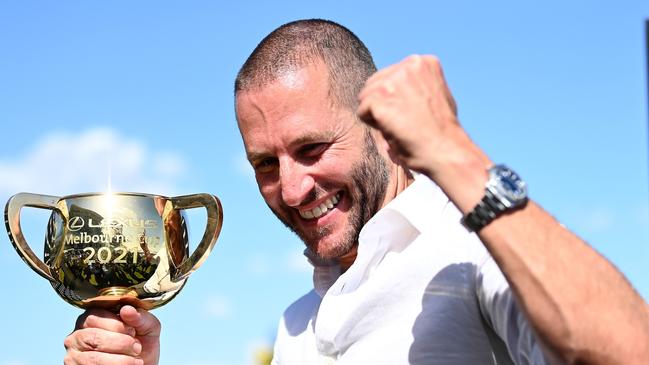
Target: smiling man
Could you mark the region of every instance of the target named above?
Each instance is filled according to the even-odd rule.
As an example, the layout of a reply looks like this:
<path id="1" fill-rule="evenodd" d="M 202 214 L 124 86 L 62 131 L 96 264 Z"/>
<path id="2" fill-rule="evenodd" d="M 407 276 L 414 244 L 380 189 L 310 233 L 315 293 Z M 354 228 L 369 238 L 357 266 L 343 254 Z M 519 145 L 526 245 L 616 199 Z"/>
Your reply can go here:
<path id="1" fill-rule="evenodd" d="M 359 121 L 353 108 L 345 107 L 339 100 L 331 100 L 328 67 L 320 60 L 305 57 L 294 64 L 280 66 L 278 70 L 269 71 L 277 74 L 276 80 L 270 83 L 255 73 L 261 66 L 254 63 L 255 58 L 245 64 L 237 80 L 236 112 L 239 126 L 249 160 L 254 169 L 261 194 L 268 205 L 278 218 L 301 238 L 313 253 L 321 258 L 342 260 L 344 268 L 349 267 L 354 260 L 358 235 L 363 225 L 389 200 L 393 199 L 398 191 L 396 184 L 401 180 L 406 185 L 410 174 L 399 166 L 388 166 L 388 155 L 379 153 L 375 139 L 378 134 Z M 270 46 L 263 62 L 278 63 L 266 58 L 280 57 L 277 48 Z"/>
<path id="2" fill-rule="evenodd" d="M 548 363 L 641 364 L 649 357 L 649 312 L 646 304 L 613 266 L 529 199 L 521 177 L 504 165 L 495 165 L 469 138 L 457 120 L 455 104 L 447 87 L 438 61 L 431 56 L 414 56 L 378 72 L 367 49 L 353 33 L 338 24 L 320 19 L 289 23 L 273 31 L 255 49 L 238 74 L 235 85 L 236 115 L 249 161 L 253 167 L 262 197 L 276 216 L 306 243 L 305 254 L 314 267 L 314 289 L 291 305 L 280 320 L 273 362 L 277 364 L 543 364 Z M 159 323 L 150 313 L 125 306 L 119 316 L 95 309 L 80 316 L 76 330 L 66 340 L 66 364 L 156 364 L 159 356 Z"/>
<path id="3" fill-rule="evenodd" d="M 307 246 L 306 254 L 314 266 L 314 291 L 297 301 L 285 312 L 279 328 L 275 350 L 275 364 L 314 364 L 332 361 L 354 364 L 443 363 L 490 363 L 495 358 L 498 363 L 511 362 L 507 349 L 520 359 L 529 358 L 543 364 L 543 356 L 514 302 L 503 277 L 479 240 L 459 224 L 460 214 L 439 189 L 423 176 L 416 181 L 407 166 L 390 154 L 390 145 L 378 130 L 371 128 L 358 117 L 359 96 L 369 78 L 376 70 L 369 53 L 360 40 L 346 29 L 327 21 L 303 21 L 282 26 L 261 42 L 239 72 L 235 86 L 237 118 L 249 161 L 254 169 L 261 194 L 277 217 L 300 236 Z M 486 323 L 490 323 L 503 332 L 500 337 Z"/>

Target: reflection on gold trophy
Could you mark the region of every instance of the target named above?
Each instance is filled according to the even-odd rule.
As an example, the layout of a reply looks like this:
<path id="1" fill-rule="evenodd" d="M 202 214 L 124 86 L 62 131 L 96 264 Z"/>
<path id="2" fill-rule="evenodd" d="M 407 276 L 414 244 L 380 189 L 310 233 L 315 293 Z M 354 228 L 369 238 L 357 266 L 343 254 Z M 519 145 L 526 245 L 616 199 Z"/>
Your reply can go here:
<path id="1" fill-rule="evenodd" d="M 59 197 L 25 193 L 19 193 L 8 200 L 5 210 L 5 223 L 11 242 L 20 256 L 34 271 L 48 280 L 63 299 L 80 308 L 99 307 L 114 310 L 125 304 L 130 304 L 147 310 L 159 307 L 175 297 L 184 285 L 188 276 L 202 264 L 214 247 L 222 225 L 222 209 L 219 199 L 209 194 L 196 194 L 169 198 L 163 196 L 135 193 L 94 193 Z M 20 225 L 20 213 L 23 206 L 52 210 L 47 229 L 43 261 L 34 253 L 26 241 Z M 191 255 L 183 210 L 202 207 L 207 210 L 207 224 L 202 238 Z"/>

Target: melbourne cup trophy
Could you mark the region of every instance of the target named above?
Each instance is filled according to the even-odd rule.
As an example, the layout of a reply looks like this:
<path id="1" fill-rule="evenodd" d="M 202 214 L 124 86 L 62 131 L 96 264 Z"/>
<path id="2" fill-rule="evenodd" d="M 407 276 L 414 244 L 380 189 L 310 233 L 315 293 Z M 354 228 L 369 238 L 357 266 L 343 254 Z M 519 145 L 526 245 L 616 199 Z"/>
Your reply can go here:
<path id="1" fill-rule="evenodd" d="M 91 193 L 60 197 L 27 193 L 19 193 L 10 198 L 5 207 L 5 221 L 8 234 L 14 247 L 22 259 L 37 273 L 49 281 L 59 296 L 69 303 L 81 308 L 105 308 L 114 311 L 127 304 L 146 309 L 152 309 L 164 305 L 176 296 L 185 284 L 188 276 L 204 262 L 214 247 L 222 225 L 222 208 L 218 198 L 209 194 L 196 194 L 174 197 L 135 193 Z M 20 217 L 21 210 L 26 207 L 52 210 L 46 230 L 43 259 L 37 256 L 26 241 L 21 228 Z M 205 208 L 207 213 L 206 228 L 200 241 L 190 255 L 190 241 L 183 211 L 191 208 Z"/>

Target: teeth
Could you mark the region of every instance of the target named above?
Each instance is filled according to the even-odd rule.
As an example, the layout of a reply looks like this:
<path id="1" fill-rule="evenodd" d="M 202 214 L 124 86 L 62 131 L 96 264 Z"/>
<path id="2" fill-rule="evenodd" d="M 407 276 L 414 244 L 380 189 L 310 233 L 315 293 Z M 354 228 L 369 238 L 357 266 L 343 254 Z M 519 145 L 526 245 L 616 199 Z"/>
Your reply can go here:
<path id="1" fill-rule="evenodd" d="M 318 206 L 310 210 L 303 210 L 305 211 L 300 210 L 299 213 L 302 218 L 308 219 L 317 218 L 325 214 L 329 210 L 333 208 L 339 201 L 339 196 L 337 193 L 334 197 L 329 198 Z"/>

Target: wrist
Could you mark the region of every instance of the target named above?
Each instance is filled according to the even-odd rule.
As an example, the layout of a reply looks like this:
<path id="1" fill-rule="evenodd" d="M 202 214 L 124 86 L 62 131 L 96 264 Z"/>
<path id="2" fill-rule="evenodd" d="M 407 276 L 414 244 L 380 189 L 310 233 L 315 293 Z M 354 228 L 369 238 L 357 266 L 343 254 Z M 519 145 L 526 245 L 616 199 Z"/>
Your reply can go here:
<path id="1" fill-rule="evenodd" d="M 424 173 L 432 179 L 440 187 L 463 214 L 470 212 L 484 195 L 485 185 L 488 179 L 488 170 L 493 164 L 486 154 L 485 155 L 463 132 L 463 136 L 451 140 L 447 138 L 444 146 L 431 156 L 437 156 L 431 160 Z"/>

